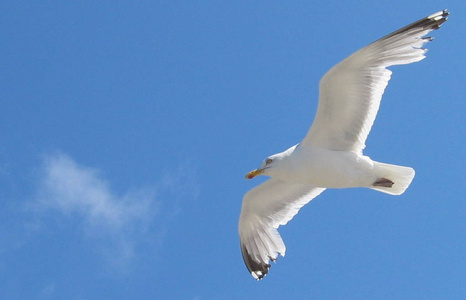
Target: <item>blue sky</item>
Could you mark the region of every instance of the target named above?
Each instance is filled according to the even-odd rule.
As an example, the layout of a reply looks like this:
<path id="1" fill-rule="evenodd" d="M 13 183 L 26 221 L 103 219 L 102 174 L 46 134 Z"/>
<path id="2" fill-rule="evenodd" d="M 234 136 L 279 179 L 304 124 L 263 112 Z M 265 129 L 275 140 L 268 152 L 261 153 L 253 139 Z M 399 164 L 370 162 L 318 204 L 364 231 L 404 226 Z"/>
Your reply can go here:
<path id="1" fill-rule="evenodd" d="M 0 203 L 0 299 L 243 299 L 466 299 L 466 213 L 464 164 L 466 95 L 465 68 L 466 4 L 462 1 L 381 1 L 362 3 L 323 1 L 127 1 L 4 1 L 0 6 L 0 105 Z M 307 132 L 317 107 L 318 81 L 328 69 L 353 52 L 388 33 L 446 7 L 452 15 L 435 35 L 425 61 L 395 68 L 364 152 L 375 160 L 413 167 L 418 173 L 405 195 L 394 197 L 367 189 L 329 190 L 309 203 L 281 232 L 288 254 L 273 265 L 268 276 L 261 282 L 254 281 L 243 264 L 236 230 L 243 194 L 265 179 L 244 180 L 245 173 L 257 167 L 265 157 L 296 144 Z"/>

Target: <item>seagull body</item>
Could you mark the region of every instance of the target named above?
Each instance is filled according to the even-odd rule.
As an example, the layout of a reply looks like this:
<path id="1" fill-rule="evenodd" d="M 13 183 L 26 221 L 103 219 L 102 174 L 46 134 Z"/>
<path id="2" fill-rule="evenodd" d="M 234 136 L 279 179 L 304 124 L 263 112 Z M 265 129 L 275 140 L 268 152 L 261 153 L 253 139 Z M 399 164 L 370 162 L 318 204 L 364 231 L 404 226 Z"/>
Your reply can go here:
<path id="1" fill-rule="evenodd" d="M 263 171 L 263 173 L 272 177 L 280 180 L 305 184 L 313 183 L 311 184 L 316 187 L 335 188 L 368 187 L 375 187 L 373 185 L 378 179 L 388 177 L 378 163 L 373 161 L 369 157 L 350 151 L 338 151 L 314 147 L 306 147 L 299 144 L 277 155 L 270 157 L 273 159 L 274 167 Z M 391 194 L 395 193 L 391 186 L 386 192 Z"/>
<path id="2" fill-rule="evenodd" d="M 259 175 L 271 176 L 270 179 L 251 190 L 244 196 L 239 224 L 239 231 L 242 254 L 247 268 L 255 279 L 261 279 L 268 273 L 270 260 L 275 261 L 280 253 L 284 257 L 286 248 L 277 230 L 280 225 L 284 225 L 296 215 L 300 208 L 328 188 L 340 188 L 363 187 L 394 195 L 401 195 L 408 187 L 416 174 L 412 168 L 377 162 L 364 155 L 365 142 L 376 117 L 382 96 L 392 73 L 386 68 L 393 65 L 409 64 L 424 59 L 426 51 L 422 46 L 433 39 L 424 35 L 437 28 L 447 20 L 448 12 L 443 10 L 409 25 L 382 38 L 356 52 L 329 70 L 321 79 L 319 87 L 320 92 L 317 113 L 309 132 L 300 143 L 280 153 L 269 156 L 262 163 L 259 168 L 248 173 L 245 178 L 251 179 Z"/>

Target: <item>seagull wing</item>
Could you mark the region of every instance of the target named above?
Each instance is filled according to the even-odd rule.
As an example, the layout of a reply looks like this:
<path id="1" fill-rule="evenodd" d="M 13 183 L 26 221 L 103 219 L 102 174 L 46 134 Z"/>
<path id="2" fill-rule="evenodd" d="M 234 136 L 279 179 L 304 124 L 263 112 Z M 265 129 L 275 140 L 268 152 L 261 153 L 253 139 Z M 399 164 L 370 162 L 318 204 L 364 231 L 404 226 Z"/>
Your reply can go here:
<path id="1" fill-rule="evenodd" d="M 425 58 L 426 49 L 421 47 L 433 38 L 424 36 L 431 31 L 438 29 L 442 23 L 447 20 L 448 12 L 443 10 L 411 24 L 380 39 L 356 52 L 329 70 L 320 81 L 320 93 L 317 113 L 314 121 L 307 135 L 300 145 L 326 148 L 334 150 L 353 151 L 361 153 L 364 148 L 366 140 L 377 114 L 382 96 L 390 78 L 391 72 L 386 68 L 393 65 L 407 64 L 419 61 Z"/>
<path id="2" fill-rule="evenodd" d="M 277 230 L 280 225 L 284 225 L 298 213 L 299 209 L 325 190 L 325 188 L 317 188 L 312 185 L 288 182 L 276 179 L 270 179 L 249 191 L 243 198 L 242 210 L 239 223 L 239 231 L 242 255 L 245 263 L 252 276 L 256 279 L 262 279 L 267 273 L 270 266 L 270 260 L 275 261 L 280 253 L 284 257 L 286 249 L 284 243 Z"/>

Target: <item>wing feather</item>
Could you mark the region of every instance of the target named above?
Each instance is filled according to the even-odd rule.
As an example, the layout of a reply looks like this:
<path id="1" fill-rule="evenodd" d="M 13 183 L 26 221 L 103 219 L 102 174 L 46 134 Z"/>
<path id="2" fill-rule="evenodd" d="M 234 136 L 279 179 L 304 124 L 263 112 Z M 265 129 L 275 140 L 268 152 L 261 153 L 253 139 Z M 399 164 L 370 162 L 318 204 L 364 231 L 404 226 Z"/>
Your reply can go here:
<path id="1" fill-rule="evenodd" d="M 419 61 L 425 58 L 426 49 L 421 47 L 433 38 L 425 37 L 430 31 L 438 29 L 442 23 L 447 20 L 448 12 L 443 10 L 411 24 L 384 37 L 356 52 L 329 70 L 320 81 L 320 92 L 318 110 L 314 121 L 307 135 L 300 145 L 328 148 L 333 150 L 352 151 L 361 153 L 365 146 L 365 142 L 376 117 L 382 96 L 392 73 L 386 68 L 393 65 L 407 64 Z"/>
<path id="2" fill-rule="evenodd" d="M 284 225 L 296 215 L 301 207 L 325 190 L 324 188 L 319 188 L 306 184 L 292 183 L 274 179 L 270 179 L 251 190 L 244 196 L 243 201 L 242 210 L 239 223 L 239 231 L 241 247 L 243 258 L 248 269 L 254 278 L 259 279 L 263 278 L 267 273 L 270 266 L 270 260 L 275 261 L 280 253 L 284 257 L 286 249 L 284 243 L 277 230 L 280 225 Z"/>

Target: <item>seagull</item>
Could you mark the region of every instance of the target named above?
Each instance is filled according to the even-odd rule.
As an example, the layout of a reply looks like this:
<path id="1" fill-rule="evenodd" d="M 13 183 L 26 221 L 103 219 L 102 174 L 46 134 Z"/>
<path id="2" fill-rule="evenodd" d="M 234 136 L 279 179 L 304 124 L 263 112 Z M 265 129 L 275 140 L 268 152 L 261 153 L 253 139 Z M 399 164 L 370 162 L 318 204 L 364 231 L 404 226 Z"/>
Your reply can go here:
<path id="1" fill-rule="evenodd" d="M 426 36 L 429 32 L 437 29 L 446 21 L 449 13 L 446 9 L 428 16 L 388 35 L 357 51 L 330 69 L 321 79 L 319 87 L 320 92 L 317 112 L 313 123 L 307 134 L 300 143 L 282 152 L 267 157 L 258 168 L 248 173 L 245 178 L 251 179 L 259 175 L 264 175 L 272 177 L 246 193 L 243 200 L 239 224 L 240 247 L 246 267 L 256 280 L 260 280 L 268 273 L 271 261 L 277 261 L 278 255 L 285 256 L 286 247 L 277 229 L 292 219 L 304 205 L 328 188 L 341 188 L 364 187 L 392 195 L 400 195 L 408 188 L 416 172 L 412 168 L 377 162 L 362 154 L 366 139 L 374 122 L 384 92 L 392 73 L 387 67 L 418 62 L 425 58 L 426 49 L 422 46 L 433 39 Z"/>

